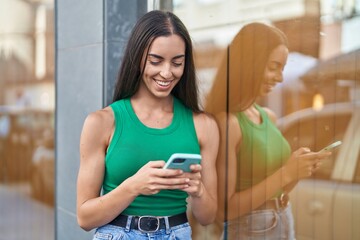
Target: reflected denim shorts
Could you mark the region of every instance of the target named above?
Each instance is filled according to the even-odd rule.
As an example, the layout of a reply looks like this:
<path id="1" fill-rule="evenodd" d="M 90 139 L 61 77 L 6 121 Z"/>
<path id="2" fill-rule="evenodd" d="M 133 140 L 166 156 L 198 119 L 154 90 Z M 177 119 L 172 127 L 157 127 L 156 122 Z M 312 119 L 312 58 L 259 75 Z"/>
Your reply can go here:
<path id="1" fill-rule="evenodd" d="M 280 210 L 271 209 L 257 210 L 253 211 L 249 214 L 233 220 L 228 221 L 224 225 L 224 231 L 221 239 L 226 239 L 231 240 L 235 239 L 248 240 L 295 240 L 294 227 L 294 221 L 293 217 L 290 202 L 288 206 Z"/>
<path id="2" fill-rule="evenodd" d="M 150 240 L 148 239 L 155 240 L 191 240 L 192 231 L 190 226 L 188 222 L 183 224 L 172 227 L 168 230 L 164 229 L 161 229 L 155 232 L 149 233 L 145 233 L 141 231 L 137 230 L 129 229 L 108 224 L 98 228 L 95 233 L 93 240 L 138 240 L 136 239 L 143 240 Z"/>

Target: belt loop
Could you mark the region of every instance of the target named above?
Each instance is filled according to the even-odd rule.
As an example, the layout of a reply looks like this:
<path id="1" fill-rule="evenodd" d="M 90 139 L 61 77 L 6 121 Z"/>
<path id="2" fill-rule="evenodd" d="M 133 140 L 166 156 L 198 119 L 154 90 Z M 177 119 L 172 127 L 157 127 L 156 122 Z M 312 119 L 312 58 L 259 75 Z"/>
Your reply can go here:
<path id="1" fill-rule="evenodd" d="M 162 218 L 164 218 L 164 219 L 166 231 L 166 234 L 169 234 L 170 233 L 170 229 L 169 218 L 167 216 Z"/>
<path id="2" fill-rule="evenodd" d="M 129 215 L 127 219 L 126 225 L 125 228 L 126 232 L 129 232 L 130 230 L 132 220 L 133 216 Z"/>

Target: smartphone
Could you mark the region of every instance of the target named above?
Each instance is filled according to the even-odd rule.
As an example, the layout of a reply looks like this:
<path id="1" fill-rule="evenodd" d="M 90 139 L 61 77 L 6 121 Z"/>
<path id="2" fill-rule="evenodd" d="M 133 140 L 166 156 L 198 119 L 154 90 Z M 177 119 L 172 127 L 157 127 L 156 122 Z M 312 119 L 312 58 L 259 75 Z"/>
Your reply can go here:
<path id="1" fill-rule="evenodd" d="M 318 152 L 323 152 L 330 151 L 335 148 L 341 145 L 342 143 L 341 141 L 337 141 L 325 147 Z"/>
<path id="2" fill-rule="evenodd" d="M 185 172 L 191 172 L 190 167 L 190 165 L 195 164 L 200 164 L 201 160 L 201 155 L 197 154 L 176 153 L 175 153 L 170 156 L 170 157 L 163 168 L 166 169 L 181 169 Z"/>

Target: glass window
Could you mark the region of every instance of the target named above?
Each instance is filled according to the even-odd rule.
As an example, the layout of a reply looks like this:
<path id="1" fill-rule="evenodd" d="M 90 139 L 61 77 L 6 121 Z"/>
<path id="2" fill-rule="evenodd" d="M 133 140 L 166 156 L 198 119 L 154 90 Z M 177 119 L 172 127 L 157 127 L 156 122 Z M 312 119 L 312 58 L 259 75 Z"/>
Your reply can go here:
<path id="1" fill-rule="evenodd" d="M 292 192 L 290 201 L 293 205 L 297 239 L 325 239 L 336 238 L 338 233 L 352 232 L 354 236 L 360 236 L 355 221 L 347 223 L 347 228 L 333 226 L 329 231 L 317 224 L 332 224 L 338 219 L 347 219 L 344 213 L 359 214 L 356 207 L 347 206 L 346 210 L 342 211 L 344 201 L 354 201 L 359 193 L 349 192 L 351 188 L 343 173 L 346 166 L 346 160 L 341 153 L 345 151 L 359 151 L 348 147 L 350 143 L 359 139 L 350 139 L 347 133 L 354 112 L 360 100 L 358 78 L 360 71 L 359 59 L 360 57 L 358 35 L 354 29 L 360 27 L 359 7 L 360 1 L 327 1 L 323 0 L 311 1 L 290 0 L 274 1 L 259 0 L 253 1 L 242 0 L 236 1 L 228 0 L 224 1 L 175 1 L 173 10 L 184 22 L 188 28 L 193 39 L 195 51 L 195 60 L 200 86 L 201 99 L 204 106 L 210 101 L 208 95 L 223 66 L 231 67 L 232 60 L 224 61 L 229 45 L 241 29 L 248 23 L 259 22 L 277 27 L 287 35 L 289 52 L 283 74 L 282 82 L 277 84 L 270 93 L 255 100 L 257 104 L 271 109 L 277 117 L 277 126 L 294 151 L 301 147 L 308 147 L 314 151 L 318 151 L 333 142 L 341 139 L 344 143 L 335 150 L 330 158 L 325 160 L 317 172 L 309 178 L 300 181 Z M 206 227 L 201 226 L 191 218 L 195 239 L 218 239 L 223 230 L 221 221 Z M 224 95 L 223 101 L 228 103 L 244 97 L 247 93 L 231 98 L 229 92 L 237 89 L 230 87 Z M 353 189 L 358 189 L 360 167 L 358 155 L 358 161 L 355 172 Z M 226 70 L 228 75 L 223 74 L 223 82 L 229 83 L 231 76 L 231 70 Z M 255 89 L 253 85 L 249 84 L 244 86 L 250 93 Z M 229 202 L 225 202 L 222 209 L 229 208 L 232 213 L 236 210 L 228 206 Z M 224 185 L 222 189 L 226 189 L 237 184 Z M 241 182 L 241 177 L 237 176 L 237 180 Z"/>

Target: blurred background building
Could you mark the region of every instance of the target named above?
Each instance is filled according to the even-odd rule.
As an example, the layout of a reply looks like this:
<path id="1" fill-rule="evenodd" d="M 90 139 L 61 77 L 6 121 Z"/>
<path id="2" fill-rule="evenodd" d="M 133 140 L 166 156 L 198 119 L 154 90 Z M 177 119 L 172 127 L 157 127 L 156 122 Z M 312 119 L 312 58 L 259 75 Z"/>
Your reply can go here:
<path id="1" fill-rule="evenodd" d="M 139 16 L 152 9 L 171 10 L 182 19 L 189 30 L 194 42 L 196 64 L 202 100 L 210 88 L 218 66 L 227 45 L 244 24 L 255 21 L 271 24 L 283 30 L 289 38 L 290 50 L 289 60 L 284 72 L 284 81 L 267 98 L 258 100 L 273 109 L 280 119 L 279 123 L 293 148 L 304 144 L 319 149 L 328 142 L 337 139 L 342 139 L 344 144 L 318 178 L 321 182 L 304 183 L 298 190 L 305 199 L 301 199 L 294 193 L 295 209 L 310 209 L 308 215 L 296 214 L 298 239 L 359 239 L 359 230 L 352 226 L 360 220 L 355 216 L 360 210 L 360 166 L 359 162 L 360 134 L 359 129 L 360 31 L 360 0 L 146 0 L 107 0 L 99 1 L 77 0 L 0 0 L 0 223 L 1 239 L 91 239 L 92 232 L 87 233 L 80 229 L 76 222 L 76 180 L 79 163 L 79 140 L 82 124 L 87 114 L 105 106 L 111 102 L 113 87 L 125 44 L 132 27 Z M 203 228 L 194 222 L 194 239 L 217 239 L 219 230 L 216 224 Z M 307 194 L 318 190 L 327 194 L 316 196 Z M 316 226 L 332 230 L 317 233 Z M 297 205 L 297 200 L 304 202 L 308 205 Z M 348 199 L 336 198 L 340 193 Z M 343 227 L 344 221 L 350 224 Z M 350 189 L 351 193 L 343 189 Z"/>

